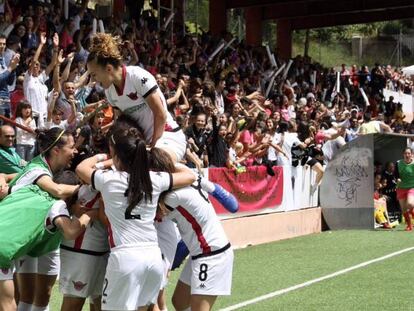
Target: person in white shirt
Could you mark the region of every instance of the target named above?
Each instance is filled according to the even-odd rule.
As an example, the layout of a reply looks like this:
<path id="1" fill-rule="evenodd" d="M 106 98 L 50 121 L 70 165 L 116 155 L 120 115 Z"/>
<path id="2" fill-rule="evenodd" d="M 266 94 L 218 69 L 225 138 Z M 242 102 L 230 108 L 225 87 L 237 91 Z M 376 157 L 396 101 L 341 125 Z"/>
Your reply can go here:
<path id="1" fill-rule="evenodd" d="M 105 91 L 108 100 L 111 105 L 119 109 L 125 114 L 130 115 L 136 121 L 143 132 L 146 143 L 152 147 L 156 146 L 165 149 L 170 155 L 175 163 L 182 159 L 185 154 L 186 148 L 186 139 L 184 134 L 172 117 L 168 111 L 166 101 L 154 77 L 147 71 L 137 66 L 127 66 L 122 65 L 122 58 L 119 48 L 120 42 L 110 34 L 100 33 L 91 38 L 90 52 L 87 63 L 91 78 L 99 82 Z"/>
<path id="2" fill-rule="evenodd" d="M 88 224 L 85 231 L 74 240 L 63 240 L 60 246 L 60 255 L 61 263 L 60 268 L 59 287 L 63 297 L 61 311 L 71 311 L 82 310 L 86 297 L 92 300 L 96 311 L 100 309 L 100 304 L 109 250 L 108 236 L 106 228 L 100 221 L 96 220 Z M 74 216 L 79 217 L 83 206 L 87 210 L 98 209 L 101 203 L 101 196 L 99 192 L 92 189 L 90 185 L 82 185 L 79 190 L 78 195 L 78 205 L 74 205 L 71 209 Z"/>
<path id="3" fill-rule="evenodd" d="M 164 267 L 158 243 L 154 220 L 159 197 L 162 192 L 191 184 L 195 179 L 194 173 L 186 168 L 181 168 L 179 172 L 173 174 L 162 172 L 153 172 L 149 171 L 146 143 L 136 128 L 126 128 L 115 123 L 109 135 L 110 151 L 116 170 L 96 170 L 95 166 L 102 154 L 92 157 L 81 162 L 76 169 L 78 176 L 85 182 L 91 184 L 93 188 L 101 192 L 105 206 L 105 211 L 109 224 L 109 241 L 111 249 L 106 272 L 102 297 L 102 310 L 150 310 L 155 303 L 161 286 Z"/>
<path id="4" fill-rule="evenodd" d="M 56 41 L 57 34 L 56 33 L 53 39 L 54 49 L 53 58 L 51 62 L 45 70 L 41 70 L 41 66 L 39 61 L 39 57 L 46 42 L 46 34 L 42 32 L 40 39 L 40 43 L 33 58 L 30 63 L 29 70 L 25 73 L 23 85 L 24 94 L 26 99 L 31 103 L 33 111 L 39 114 L 39 120 L 45 119 L 47 116 L 47 106 L 48 108 L 47 99 L 48 89 L 45 83 L 48 79 L 49 75 L 52 71 L 55 65 L 55 60 L 57 56 L 58 48 L 58 41 Z M 39 123 L 43 123 L 42 121 Z"/>
<path id="5" fill-rule="evenodd" d="M 172 298 L 173 304 L 176 310 L 186 310 L 191 306 L 192 311 L 210 311 L 218 295 L 231 295 L 233 259 L 233 251 L 222 226 L 208 197 L 208 193 L 203 190 L 201 176 L 192 185 L 167 192 L 161 197 L 160 204 L 161 216 L 176 223 L 181 236 L 189 250 L 190 257 L 184 267 Z M 177 169 L 164 150 L 158 149 L 151 152 L 149 162 L 150 168 L 156 171 L 165 171 L 173 174 Z M 173 239 L 176 233 L 171 229 L 170 235 Z"/>
<path id="6" fill-rule="evenodd" d="M 30 161 L 34 156 L 35 149 L 36 135 L 33 133 L 28 132 L 16 126 L 16 151 L 20 156 L 20 157 L 26 161 Z M 16 123 L 30 128 L 34 131 L 37 127 L 35 122 L 32 116 L 32 110 L 31 106 L 29 102 L 22 100 L 18 105 L 16 109 Z"/>

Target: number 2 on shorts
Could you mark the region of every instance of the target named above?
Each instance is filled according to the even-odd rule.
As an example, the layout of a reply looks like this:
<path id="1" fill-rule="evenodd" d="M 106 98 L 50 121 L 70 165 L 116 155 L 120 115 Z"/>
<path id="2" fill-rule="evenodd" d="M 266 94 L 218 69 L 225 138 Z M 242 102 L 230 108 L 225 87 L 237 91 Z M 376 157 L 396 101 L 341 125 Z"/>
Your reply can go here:
<path id="1" fill-rule="evenodd" d="M 103 292 L 102 296 L 104 297 L 108 297 L 107 296 L 106 290 L 108 285 L 108 280 L 106 277 L 104 280 L 104 285 Z"/>

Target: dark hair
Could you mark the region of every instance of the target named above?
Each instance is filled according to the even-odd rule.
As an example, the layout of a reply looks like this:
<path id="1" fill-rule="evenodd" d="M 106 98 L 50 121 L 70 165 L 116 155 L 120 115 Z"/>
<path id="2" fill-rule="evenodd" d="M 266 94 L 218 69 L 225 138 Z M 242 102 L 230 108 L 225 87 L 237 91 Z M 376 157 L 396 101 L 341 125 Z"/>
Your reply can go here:
<path id="1" fill-rule="evenodd" d="M 368 122 L 371 121 L 371 113 L 367 112 L 366 112 L 363 117 L 364 122 Z"/>
<path id="2" fill-rule="evenodd" d="M 152 199 L 152 193 L 153 189 L 149 171 L 149 164 L 145 141 L 142 139 L 142 135 L 137 128 L 133 127 L 126 128 L 124 124 L 116 122 L 111 130 L 109 134 L 109 140 L 117 158 L 121 163 L 123 170 L 130 174 L 126 195 L 128 199 L 128 206 L 125 213 L 129 214 L 143 198 L 145 202 Z"/>
<path id="3" fill-rule="evenodd" d="M 80 181 L 78 177 L 75 172 L 68 170 L 63 170 L 54 175 L 53 180 L 56 183 L 61 184 L 72 185 L 76 185 L 80 184 Z"/>
<path id="4" fill-rule="evenodd" d="M 31 104 L 26 100 L 21 100 L 18 104 L 16 110 L 16 117 L 18 117 L 23 118 L 22 114 L 22 110 L 26 108 L 32 108 Z M 33 111 L 31 112 L 31 116 L 32 118 Z"/>
<path id="5" fill-rule="evenodd" d="M 158 171 L 162 171 L 170 173 L 174 173 L 176 170 L 175 166 L 170 156 L 167 152 L 162 149 L 154 147 L 155 148 L 152 148 L 149 154 L 149 166 L 151 170 Z"/>
<path id="6" fill-rule="evenodd" d="M 53 177 L 53 181 L 58 184 L 73 185 L 79 185 L 80 181 L 78 177 L 75 172 L 68 170 L 64 170 L 59 172 Z M 71 206 L 75 204 L 78 198 L 78 191 L 74 193 L 69 197 L 65 199 L 66 204 L 69 210 Z"/>
<path id="7" fill-rule="evenodd" d="M 40 131 L 38 134 L 38 141 L 40 152 L 44 154 L 47 157 L 49 157 L 51 149 L 55 147 L 61 148 L 62 147 L 66 144 L 68 136 L 71 136 L 72 134 L 57 127 L 44 131 Z M 64 131 L 63 135 L 62 131 Z"/>

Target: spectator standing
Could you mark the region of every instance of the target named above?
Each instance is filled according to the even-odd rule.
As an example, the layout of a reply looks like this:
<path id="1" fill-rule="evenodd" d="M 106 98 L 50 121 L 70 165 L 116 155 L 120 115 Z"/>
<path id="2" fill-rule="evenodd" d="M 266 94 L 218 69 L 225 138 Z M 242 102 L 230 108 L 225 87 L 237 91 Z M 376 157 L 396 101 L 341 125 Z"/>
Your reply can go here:
<path id="1" fill-rule="evenodd" d="M 58 51 L 57 33 L 53 38 L 53 51 L 54 57 L 51 63 L 47 66 L 45 70 L 42 70 L 39 60 L 40 55 L 47 42 L 46 33 L 41 33 L 40 38 L 40 43 L 33 58 L 30 63 L 29 68 L 25 75 L 23 86 L 25 97 L 32 106 L 33 111 L 39 114 L 39 124 L 43 124 L 44 120 L 47 115 L 47 106 L 48 108 L 47 100 L 48 88 L 45 82 L 49 79 L 49 75 L 52 71 L 55 65 L 55 61 Z"/>
<path id="2" fill-rule="evenodd" d="M 16 151 L 22 159 L 26 161 L 30 161 L 34 157 L 36 137 L 35 134 L 28 132 L 16 126 Z M 31 130 L 36 130 L 36 124 L 33 118 L 31 105 L 26 101 L 21 101 L 17 107 L 16 112 L 16 123 L 27 127 L 33 129 Z"/>
<path id="3" fill-rule="evenodd" d="M 0 172 L 6 174 L 13 174 L 20 173 L 23 169 L 27 162 L 23 160 L 16 151 L 13 145 L 15 137 L 15 132 L 12 126 L 6 125 L 1 126 L 0 139 Z"/>
<path id="4" fill-rule="evenodd" d="M 4 53 L 6 45 L 6 39 L 4 35 L 0 35 L 0 114 L 1 114 L 7 117 L 10 117 L 11 110 L 10 101 L 9 89 L 8 88 L 13 82 L 15 78 L 15 70 L 19 64 L 20 58 L 20 54 L 15 54 L 10 63 L 7 67 L 4 58 Z"/>

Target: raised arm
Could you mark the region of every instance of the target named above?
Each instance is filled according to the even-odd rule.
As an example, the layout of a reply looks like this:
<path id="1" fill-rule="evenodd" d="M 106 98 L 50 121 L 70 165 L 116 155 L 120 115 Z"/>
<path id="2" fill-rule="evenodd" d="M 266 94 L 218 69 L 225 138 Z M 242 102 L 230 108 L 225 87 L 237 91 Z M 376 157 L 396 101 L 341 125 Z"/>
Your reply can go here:
<path id="1" fill-rule="evenodd" d="M 80 88 L 86 85 L 89 77 L 89 72 L 87 71 L 86 70 L 75 84 L 74 86 L 76 90 L 77 89 Z"/>
<path id="2" fill-rule="evenodd" d="M 56 64 L 59 50 L 59 37 L 57 33 L 55 33 L 53 37 L 53 53 L 52 60 L 46 68 L 45 71 L 46 76 L 49 76 Z"/>
<path id="3" fill-rule="evenodd" d="M 63 50 L 60 50 L 58 56 L 57 55 L 56 66 L 54 67 L 53 78 L 53 86 L 54 90 L 58 92 L 60 95 L 61 89 L 62 91 L 60 80 L 60 67 L 62 63 L 63 63 L 65 59 L 63 56 Z"/>
<path id="4" fill-rule="evenodd" d="M 74 52 L 68 54 L 66 58 L 67 59 L 67 63 L 63 72 L 59 80 L 61 85 L 68 80 L 68 78 L 70 73 L 70 69 L 74 58 Z"/>
<path id="5" fill-rule="evenodd" d="M 47 123 L 52 121 L 52 117 L 56 102 L 58 97 L 59 97 L 59 93 L 57 91 L 53 90 L 52 97 L 51 101 L 48 107 Z"/>

